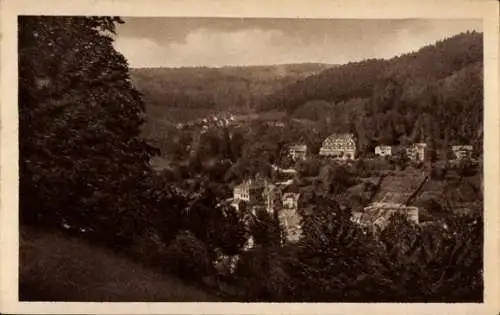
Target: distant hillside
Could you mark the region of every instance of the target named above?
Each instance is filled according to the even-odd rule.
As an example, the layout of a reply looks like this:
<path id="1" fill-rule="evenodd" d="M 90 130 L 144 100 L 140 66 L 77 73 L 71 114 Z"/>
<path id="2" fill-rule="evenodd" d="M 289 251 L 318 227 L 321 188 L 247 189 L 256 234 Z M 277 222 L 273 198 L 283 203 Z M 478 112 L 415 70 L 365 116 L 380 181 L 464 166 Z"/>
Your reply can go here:
<path id="1" fill-rule="evenodd" d="M 336 103 L 355 98 L 363 98 L 372 96 L 376 87 L 389 79 L 393 80 L 402 85 L 412 85 L 419 84 L 423 81 L 436 80 L 442 79 L 471 64 L 482 61 L 482 34 L 475 32 L 461 34 L 422 48 L 420 50 L 387 60 L 381 59 L 371 59 L 359 62 L 350 63 L 332 68 L 289 85 L 269 96 L 262 104 L 262 109 L 267 110 L 271 108 L 281 107 L 292 111 L 299 106 L 310 100 L 323 100 Z"/>
<path id="2" fill-rule="evenodd" d="M 284 87 L 308 76 L 318 73 L 331 66 L 325 64 L 307 63 L 305 64 L 290 64 L 270 66 L 226 67 L 218 68 L 196 67 L 172 68 L 143 68 L 131 69 L 131 78 L 133 83 L 143 95 L 148 111 L 155 115 L 161 114 L 167 111 L 171 116 L 176 114 L 175 109 L 202 111 L 217 111 L 250 112 L 264 95 L 268 95 Z"/>
<path id="3" fill-rule="evenodd" d="M 376 144 L 401 144 L 428 139 L 432 139 L 437 150 L 453 144 L 474 144 L 476 154 L 482 153 L 483 77 L 483 33 L 466 32 L 422 48 L 417 51 L 386 60 L 374 59 L 342 65 L 306 64 L 266 66 L 210 68 L 148 68 L 132 70 L 132 81 L 144 96 L 147 113 L 147 123 L 144 134 L 151 138 L 161 138 L 176 122 L 192 120 L 219 112 L 230 112 L 234 114 L 252 114 L 273 111 L 285 111 L 290 116 L 301 121 L 310 121 L 323 135 L 333 132 L 354 132 L 358 139 L 358 149 L 361 154 L 372 152 Z"/>
<path id="4" fill-rule="evenodd" d="M 259 104 L 261 111 L 276 110 L 285 110 L 293 116 L 322 122 L 332 132 L 356 132 L 361 152 L 370 152 L 377 143 L 394 144 L 419 140 L 429 137 L 435 140 L 438 147 L 448 143 L 469 143 L 477 145 L 479 151 L 482 126 L 483 98 L 483 33 L 469 32 L 460 34 L 425 47 L 417 51 L 387 60 L 369 60 L 338 66 L 300 80 L 264 97 Z"/>

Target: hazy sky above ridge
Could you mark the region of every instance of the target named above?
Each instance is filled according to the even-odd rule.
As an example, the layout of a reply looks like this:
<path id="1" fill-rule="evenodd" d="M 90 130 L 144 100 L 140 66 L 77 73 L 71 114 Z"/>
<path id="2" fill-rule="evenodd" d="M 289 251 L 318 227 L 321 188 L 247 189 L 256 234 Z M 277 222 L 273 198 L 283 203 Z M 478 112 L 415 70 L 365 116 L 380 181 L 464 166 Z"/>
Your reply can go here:
<path id="1" fill-rule="evenodd" d="M 389 58 L 403 53 L 410 52 L 437 41 L 470 30 L 481 31 L 481 20 L 449 19 L 413 19 L 409 20 L 365 19 L 283 19 L 249 18 L 169 18 L 134 17 L 124 18 L 125 24 L 119 26 L 115 46 L 128 60 L 131 67 L 167 67 L 200 66 L 214 67 L 238 65 L 260 65 L 314 62 L 340 64 L 370 58 Z"/>

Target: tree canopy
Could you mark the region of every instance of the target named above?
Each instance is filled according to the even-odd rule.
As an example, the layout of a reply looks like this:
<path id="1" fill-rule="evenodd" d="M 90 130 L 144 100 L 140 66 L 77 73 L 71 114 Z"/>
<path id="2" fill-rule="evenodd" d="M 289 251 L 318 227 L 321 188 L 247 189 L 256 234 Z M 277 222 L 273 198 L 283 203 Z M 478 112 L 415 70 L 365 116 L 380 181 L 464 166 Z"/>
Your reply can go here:
<path id="1" fill-rule="evenodd" d="M 153 151 L 139 136 L 143 118 L 144 105 L 140 95 L 132 86 L 129 78 L 127 61 L 112 45 L 116 24 L 123 21 L 117 17 L 45 17 L 20 16 L 19 21 L 19 104 L 20 185 L 20 206 L 21 220 L 25 223 L 37 221 L 52 225 L 66 224 L 78 229 L 85 229 L 106 237 L 124 239 L 142 227 L 145 216 L 140 215 L 149 210 L 148 203 L 143 199 L 145 188 L 141 186 L 149 173 L 149 160 Z"/>

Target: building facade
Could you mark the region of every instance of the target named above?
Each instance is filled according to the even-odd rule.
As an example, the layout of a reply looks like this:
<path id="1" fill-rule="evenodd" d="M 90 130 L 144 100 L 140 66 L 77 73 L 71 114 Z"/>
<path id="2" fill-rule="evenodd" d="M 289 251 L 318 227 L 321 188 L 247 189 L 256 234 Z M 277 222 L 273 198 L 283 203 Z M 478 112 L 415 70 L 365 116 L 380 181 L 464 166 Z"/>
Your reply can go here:
<path id="1" fill-rule="evenodd" d="M 276 186 L 270 183 L 265 179 L 250 179 L 238 185 L 233 189 L 233 204 L 238 210 L 238 204 L 242 201 L 246 203 L 254 213 L 258 209 L 263 209 L 270 213 L 274 211 L 274 202 L 278 193 Z"/>
<path id="2" fill-rule="evenodd" d="M 374 150 L 375 155 L 384 157 L 387 156 L 391 156 L 393 155 L 395 150 L 393 149 L 396 147 L 389 145 L 379 145 L 375 147 L 375 152 Z"/>
<path id="3" fill-rule="evenodd" d="M 355 159 L 356 155 L 356 143 L 354 135 L 349 133 L 343 134 L 333 134 L 326 138 L 323 142 L 319 152 L 320 156 L 333 158 L 338 159 L 351 160 Z"/>
<path id="4" fill-rule="evenodd" d="M 472 158 L 473 146 L 471 145 L 456 145 L 452 146 L 452 151 L 456 160 L 470 159 Z"/>
<path id="5" fill-rule="evenodd" d="M 406 148 L 406 153 L 407 157 L 411 160 L 418 161 L 424 161 L 426 153 L 427 145 L 427 144 L 422 142 L 420 143 L 415 143 Z"/>
<path id="6" fill-rule="evenodd" d="M 282 207 L 279 212 L 278 217 L 281 225 L 284 230 L 285 234 L 285 242 L 295 242 L 299 240 L 302 235 L 301 218 L 298 212 L 298 200 L 300 197 L 300 193 L 293 193 L 289 192 L 283 194 L 282 199 Z"/>
<path id="7" fill-rule="evenodd" d="M 419 224 L 419 211 L 418 207 L 412 206 L 408 206 L 398 203 L 375 202 L 364 208 L 362 212 L 353 212 L 351 219 L 354 222 L 370 229 L 375 232 L 384 230 L 390 222 L 390 218 L 397 213 L 405 215 L 409 220 L 416 224 Z"/>
<path id="8" fill-rule="evenodd" d="M 301 144 L 297 144 L 295 145 L 291 145 L 289 148 L 289 154 L 291 158 L 295 161 L 302 160 L 306 160 L 307 154 L 307 145 Z"/>

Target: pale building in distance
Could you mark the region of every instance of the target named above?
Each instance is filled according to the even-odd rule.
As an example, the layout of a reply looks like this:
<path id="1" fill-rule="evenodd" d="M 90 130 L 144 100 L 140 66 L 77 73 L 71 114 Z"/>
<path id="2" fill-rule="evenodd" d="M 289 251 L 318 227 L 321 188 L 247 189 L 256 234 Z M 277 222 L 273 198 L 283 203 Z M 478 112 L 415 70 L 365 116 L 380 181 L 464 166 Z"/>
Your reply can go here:
<path id="1" fill-rule="evenodd" d="M 274 207 L 273 209 L 274 204 L 275 196 L 277 192 L 276 185 L 270 183 L 265 179 L 249 179 L 238 185 L 233 189 L 233 204 L 237 207 L 238 203 L 242 201 L 246 202 L 252 211 L 258 208 L 262 208 L 269 212 L 274 212 Z"/>
<path id="2" fill-rule="evenodd" d="M 301 218 L 300 214 L 298 212 L 298 200 L 301 194 L 297 193 L 288 192 L 283 194 L 282 199 L 282 208 L 279 212 L 278 217 L 281 225 L 284 230 L 285 234 L 285 240 L 288 242 L 295 242 L 299 240 L 302 235 Z"/>
<path id="3" fill-rule="evenodd" d="M 356 155 L 356 143 L 354 135 L 350 133 L 346 133 L 342 134 L 333 134 L 326 138 L 323 142 L 319 152 L 319 156 L 334 158 L 338 159 L 351 160 L 355 159 Z"/>
<path id="4" fill-rule="evenodd" d="M 406 148 L 406 154 L 410 160 L 419 161 L 424 161 L 427 147 L 427 144 L 423 142 L 419 142 L 421 143 L 415 143 Z"/>
<path id="5" fill-rule="evenodd" d="M 307 145 L 301 144 L 297 144 L 295 145 L 291 145 L 289 148 L 289 154 L 291 158 L 295 161 L 302 160 L 306 160 L 307 156 Z"/>
<path id="6" fill-rule="evenodd" d="M 375 152 L 374 150 L 375 155 L 381 156 L 383 157 L 387 156 L 391 156 L 394 154 L 395 148 L 394 146 L 388 145 L 379 145 L 375 147 Z"/>
<path id="7" fill-rule="evenodd" d="M 452 146 L 452 151 L 456 160 L 470 159 L 472 157 L 473 147 L 472 145 L 456 145 Z"/>

